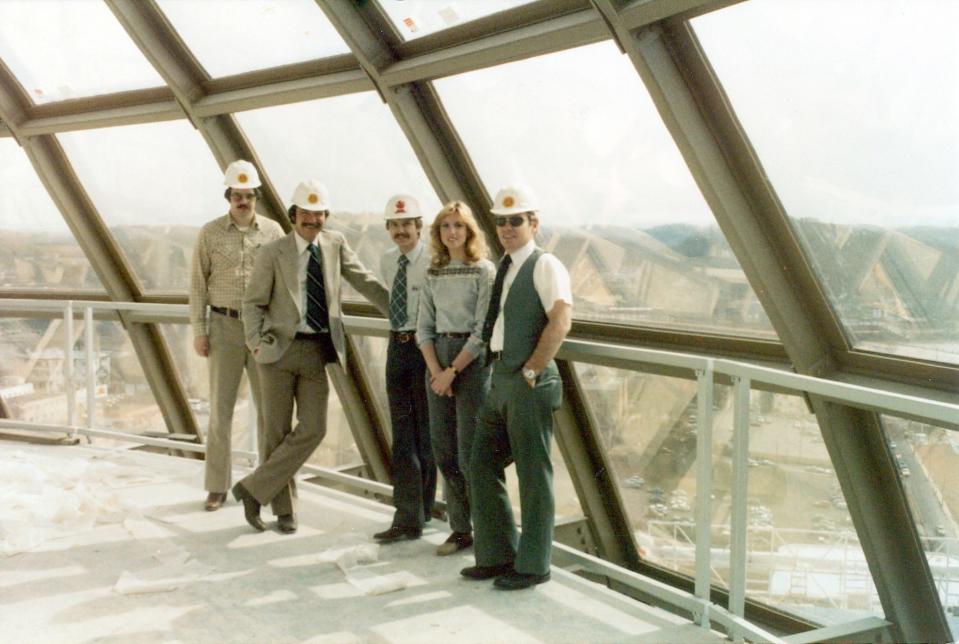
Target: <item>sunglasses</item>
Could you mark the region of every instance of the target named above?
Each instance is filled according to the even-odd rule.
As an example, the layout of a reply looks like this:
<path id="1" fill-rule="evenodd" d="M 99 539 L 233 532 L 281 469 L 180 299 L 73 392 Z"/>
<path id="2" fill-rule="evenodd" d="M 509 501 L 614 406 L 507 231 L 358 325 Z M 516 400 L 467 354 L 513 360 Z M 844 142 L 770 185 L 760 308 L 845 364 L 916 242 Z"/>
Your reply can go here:
<path id="1" fill-rule="evenodd" d="M 495 217 L 495 223 L 497 227 L 503 227 L 507 225 L 507 223 L 511 226 L 515 228 L 521 227 L 527 218 L 523 215 L 513 215 L 511 216 Z"/>

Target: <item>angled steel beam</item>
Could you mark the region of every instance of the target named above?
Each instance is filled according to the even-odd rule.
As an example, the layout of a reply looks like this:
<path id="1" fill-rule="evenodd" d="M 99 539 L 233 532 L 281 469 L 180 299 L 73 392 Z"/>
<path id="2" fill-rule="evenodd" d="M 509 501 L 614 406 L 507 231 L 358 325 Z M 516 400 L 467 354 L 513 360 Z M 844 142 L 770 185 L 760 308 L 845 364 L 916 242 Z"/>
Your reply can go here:
<path id="1" fill-rule="evenodd" d="M 187 116 L 201 134 L 222 169 L 235 159 L 244 158 L 254 163 L 260 171 L 263 195 L 261 202 L 266 215 L 278 222 L 287 232 L 291 229 L 282 198 L 278 195 L 257 155 L 240 129 L 234 117 L 229 115 L 220 115 L 204 118 L 197 114 L 195 104 L 205 96 L 204 83 L 210 79 L 182 41 L 154 0 L 104 0 L 134 42 L 168 85 Z"/>
<path id="2" fill-rule="evenodd" d="M 491 204 L 491 200 L 461 142 L 456 134 L 431 85 L 424 82 L 411 83 L 392 86 L 385 82 L 382 70 L 396 61 L 396 56 L 391 46 L 379 38 L 379 33 L 389 33 L 392 28 L 378 12 L 356 7 L 349 2 L 317 2 L 348 45 L 361 66 L 389 107 L 412 147 L 428 178 L 442 201 L 462 199 L 477 209 L 480 219 Z"/>
<path id="3" fill-rule="evenodd" d="M 19 133 L 16 125 L 24 116 L 23 91 L 4 65 L 0 65 L 0 115 L 22 146 L 41 181 L 112 299 L 116 301 L 135 301 L 142 291 L 133 272 L 92 202 L 81 185 L 59 143 L 53 135 L 28 137 Z M 198 434 L 196 423 L 188 404 L 186 393 L 167 347 L 157 326 L 133 323 L 121 315 L 121 320 L 130 337 L 144 373 L 171 433 Z"/>
<path id="4" fill-rule="evenodd" d="M 675 20 L 630 32 L 611 0 L 592 0 L 618 35 L 655 104 L 779 336 L 798 373 L 827 377 L 835 373 L 848 346 L 841 328 L 800 249 L 786 215 L 688 22 Z M 878 415 L 810 397 L 887 616 L 907 640 L 937 641 L 950 639 L 935 584 L 913 523 L 901 482 L 886 444 Z"/>

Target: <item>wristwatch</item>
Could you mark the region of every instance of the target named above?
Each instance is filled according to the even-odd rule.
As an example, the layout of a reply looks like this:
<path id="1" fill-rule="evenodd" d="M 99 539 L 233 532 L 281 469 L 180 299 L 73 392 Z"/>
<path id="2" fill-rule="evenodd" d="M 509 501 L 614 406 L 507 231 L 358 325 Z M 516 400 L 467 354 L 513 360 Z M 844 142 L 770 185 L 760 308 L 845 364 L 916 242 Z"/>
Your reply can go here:
<path id="1" fill-rule="evenodd" d="M 523 368 L 522 374 L 525 379 L 529 381 L 536 381 L 537 374 L 535 370 L 531 368 Z"/>

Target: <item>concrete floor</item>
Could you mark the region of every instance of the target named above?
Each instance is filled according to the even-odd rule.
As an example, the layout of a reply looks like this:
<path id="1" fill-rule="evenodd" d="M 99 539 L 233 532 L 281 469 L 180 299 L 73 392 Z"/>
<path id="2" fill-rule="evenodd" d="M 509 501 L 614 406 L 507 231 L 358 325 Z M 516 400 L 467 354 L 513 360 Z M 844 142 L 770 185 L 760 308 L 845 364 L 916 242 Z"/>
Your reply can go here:
<path id="1" fill-rule="evenodd" d="M 641 604 L 555 567 L 552 581 L 532 590 L 509 592 L 493 590 L 491 583 L 463 580 L 458 569 L 473 563 L 471 550 L 464 556 L 436 557 L 433 550 L 448 535 L 448 527 L 434 519 L 422 539 L 378 548 L 368 536 L 389 525 L 392 509 L 363 498 L 306 484 L 300 487 L 300 529 L 295 535 L 253 532 L 244 522 L 241 506 L 233 501 L 215 514 L 202 511 L 202 462 L 137 452 L 90 447 L 46 446 L 0 441 L 0 630 L 3 642 L 253 642 L 368 643 L 405 642 L 703 642 L 723 639 L 661 610 Z"/>

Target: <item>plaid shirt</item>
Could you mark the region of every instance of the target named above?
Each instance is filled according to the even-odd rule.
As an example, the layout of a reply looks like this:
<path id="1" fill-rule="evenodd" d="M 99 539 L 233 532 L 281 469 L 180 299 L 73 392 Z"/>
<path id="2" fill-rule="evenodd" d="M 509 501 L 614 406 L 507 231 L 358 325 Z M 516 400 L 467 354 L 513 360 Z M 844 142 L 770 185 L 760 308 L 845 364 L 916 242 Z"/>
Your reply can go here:
<path id="1" fill-rule="evenodd" d="M 195 246 L 192 266 L 190 300 L 190 318 L 194 336 L 207 335 L 207 305 L 233 309 L 239 311 L 242 306 L 242 297 L 250 278 L 257 249 L 262 245 L 282 237 L 286 234 L 277 222 L 257 214 L 246 232 L 239 229 L 229 214 L 208 222 L 202 228 Z"/>

